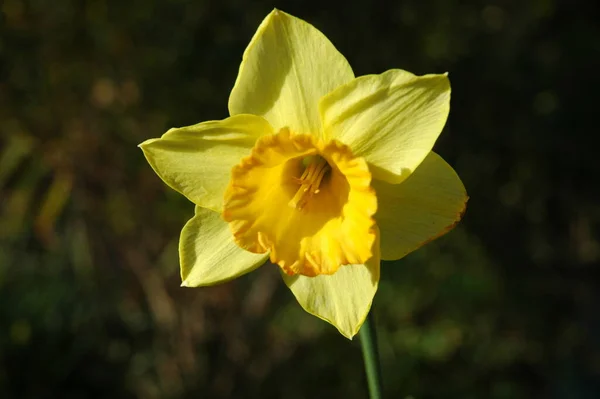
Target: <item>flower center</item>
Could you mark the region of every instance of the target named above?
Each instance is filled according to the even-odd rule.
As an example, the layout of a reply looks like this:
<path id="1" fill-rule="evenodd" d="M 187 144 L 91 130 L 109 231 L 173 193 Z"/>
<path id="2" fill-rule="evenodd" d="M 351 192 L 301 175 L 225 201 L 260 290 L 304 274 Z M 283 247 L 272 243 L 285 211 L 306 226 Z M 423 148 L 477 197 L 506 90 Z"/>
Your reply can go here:
<path id="1" fill-rule="evenodd" d="M 249 252 L 260 253 L 269 252 L 271 262 L 279 265 L 284 272 L 290 275 L 298 274 L 309 276 L 334 273 L 344 265 L 365 263 L 372 255 L 371 249 L 375 239 L 374 217 L 377 207 L 377 197 L 370 185 L 371 175 L 366 161 L 362 158 L 354 156 L 348 147 L 334 140 L 325 142 L 307 134 L 294 134 L 284 127 L 277 134 L 260 137 L 250 155 L 233 168 L 230 182 L 225 194 L 223 219 L 229 223 L 235 242 Z"/>
<path id="2" fill-rule="evenodd" d="M 320 185 L 327 173 L 330 172 L 331 168 L 328 163 L 323 157 L 317 155 L 304 158 L 303 163 L 304 164 L 308 163 L 301 177 L 300 178 L 292 177 L 293 181 L 301 185 L 293 198 L 289 201 L 288 205 L 301 211 L 312 197 L 320 192 Z"/>

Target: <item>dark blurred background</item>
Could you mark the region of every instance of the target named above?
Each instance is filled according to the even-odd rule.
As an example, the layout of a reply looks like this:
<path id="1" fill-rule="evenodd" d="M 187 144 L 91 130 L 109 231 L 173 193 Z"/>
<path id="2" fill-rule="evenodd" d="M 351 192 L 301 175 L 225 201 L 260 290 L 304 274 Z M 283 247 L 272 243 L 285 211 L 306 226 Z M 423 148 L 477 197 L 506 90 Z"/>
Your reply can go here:
<path id="1" fill-rule="evenodd" d="M 301 310 L 273 267 L 266 267 L 231 283 L 203 289 L 180 289 L 177 248 L 180 229 L 193 212 L 193 205 L 165 186 L 152 171 L 135 145 L 172 127 L 227 117 L 227 101 L 243 51 L 262 19 L 276 6 L 310 22 L 323 31 L 350 61 L 357 76 L 399 67 L 420 74 L 449 72 L 453 89 L 450 119 L 435 149 L 459 172 L 471 197 L 464 221 L 451 233 L 398 262 L 385 263 L 375 305 L 386 392 L 388 398 L 600 398 L 600 198 L 598 142 L 600 47 L 600 15 L 596 1 L 561 0 L 506 1 L 413 0 L 370 2 L 199 0 L 61 0 L 2 0 L 0 26 L 0 398 L 366 398 L 367 393 L 359 342 L 345 340 L 334 328 Z"/>

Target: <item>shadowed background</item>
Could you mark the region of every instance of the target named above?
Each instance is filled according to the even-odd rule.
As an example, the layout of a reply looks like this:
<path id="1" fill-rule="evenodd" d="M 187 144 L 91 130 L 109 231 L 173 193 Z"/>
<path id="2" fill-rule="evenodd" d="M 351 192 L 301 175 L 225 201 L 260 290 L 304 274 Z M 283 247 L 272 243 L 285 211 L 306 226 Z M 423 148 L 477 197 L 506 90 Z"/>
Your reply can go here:
<path id="1" fill-rule="evenodd" d="M 309 21 L 325 33 L 361 76 L 398 67 L 420 74 L 449 72 L 453 90 L 449 121 L 435 149 L 458 171 L 471 197 L 464 221 L 451 233 L 399 261 L 382 265 L 382 279 L 375 303 L 386 395 L 391 398 L 595 398 L 600 396 L 600 270 L 600 166 L 596 147 L 600 53 L 600 14 L 593 1 L 563 0 L 497 1 L 417 0 L 335 3 L 298 1 L 214 1 L 2 0 L 0 30 L 0 398 L 365 398 L 367 393 L 359 345 L 342 337 L 333 327 L 302 311 L 272 266 L 214 288 L 180 289 L 177 243 L 180 230 L 193 213 L 193 204 L 166 187 L 151 170 L 136 145 L 173 127 L 227 117 L 227 101 L 244 49 L 260 22 L 274 6 Z"/>

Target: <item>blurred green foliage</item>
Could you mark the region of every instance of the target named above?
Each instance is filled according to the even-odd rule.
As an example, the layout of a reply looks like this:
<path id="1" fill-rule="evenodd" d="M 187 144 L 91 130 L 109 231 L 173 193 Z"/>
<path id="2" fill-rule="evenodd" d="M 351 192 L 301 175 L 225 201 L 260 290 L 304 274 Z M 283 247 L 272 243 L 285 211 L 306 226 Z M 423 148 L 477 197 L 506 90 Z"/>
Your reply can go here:
<path id="1" fill-rule="evenodd" d="M 343 338 L 330 326 L 303 312 L 280 280 L 277 270 L 265 267 L 234 282 L 208 289 L 179 288 L 177 245 L 179 230 L 194 211 L 192 204 L 160 183 L 135 145 L 170 128 L 227 116 L 226 103 L 243 51 L 261 20 L 275 4 L 267 1 L 2 0 L 0 28 L 0 398 L 311 398 L 316 397 L 365 398 L 367 393 L 359 346 Z M 579 0 L 488 1 L 420 0 L 365 2 L 317 2 L 289 0 L 275 6 L 315 24 L 345 53 L 358 76 L 397 67 L 420 73 L 449 71 L 454 91 L 450 119 L 436 148 L 458 171 L 472 197 L 464 221 L 455 231 L 400 261 L 383 265 L 381 286 L 375 301 L 386 393 L 389 398 L 595 398 L 600 396 L 600 269 L 600 163 L 597 156 L 598 71 L 600 67 L 600 15 L 596 2 Z"/>

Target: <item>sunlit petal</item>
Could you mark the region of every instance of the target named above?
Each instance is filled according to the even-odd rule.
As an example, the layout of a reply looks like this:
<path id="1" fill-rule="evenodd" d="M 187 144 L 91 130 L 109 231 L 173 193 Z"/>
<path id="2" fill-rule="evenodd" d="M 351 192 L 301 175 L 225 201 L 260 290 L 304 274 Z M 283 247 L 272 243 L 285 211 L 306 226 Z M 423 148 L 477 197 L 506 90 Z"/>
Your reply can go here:
<path id="1" fill-rule="evenodd" d="M 320 31 L 308 23 L 279 10 L 274 10 L 262 22 L 244 54 L 237 79 L 229 99 L 229 110 L 231 115 L 246 113 L 264 116 L 276 130 L 287 126 L 296 133 L 320 134 L 321 126 L 318 110 L 318 102 L 321 97 L 354 78 L 352 70 L 345 58 Z"/>
<path id="2" fill-rule="evenodd" d="M 179 248 L 181 268 L 182 286 L 192 287 L 212 285 L 233 279 L 251 271 L 263 264 L 268 259 L 268 254 L 259 255 L 245 251 L 234 243 L 228 224 L 224 222 L 218 213 L 196 206 L 194 217 L 187 222 L 181 233 Z"/>
<path id="3" fill-rule="evenodd" d="M 458 223 L 465 211 L 468 197 L 461 181 L 452 168 L 438 155 L 431 152 L 409 178 L 400 184 L 396 185 L 374 180 L 373 185 L 377 193 L 380 207 L 376 216 L 377 223 L 381 232 L 381 259 L 390 260 L 398 259 L 428 242 L 448 232 Z"/>
<path id="4" fill-rule="evenodd" d="M 349 265 L 341 267 L 334 275 L 322 275 L 315 277 L 307 277 L 299 275 L 293 276 L 282 274 L 284 280 L 302 307 L 308 312 L 334 325 L 340 333 L 350 339 L 358 332 L 366 317 L 371 307 L 372 302 L 377 289 L 380 275 L 379 240 L 376 239 L 373 246 L 373 257 L 365 264 Z"/>
<path id="5" fill-rule="evenodd" d="M 449 112 L 450 87 L 447 75 L 433 75 L 417 76 L 402 70 L 390 70 L 380 75 L 368 75 L 360 77 L 340 87 L 321 100 L 320 106 L 326 137 L 337 139 L 351 147 L 355 155 L 364 157 L 370 164 L 374 178 L 397 184 L 407 177 L 429 153 L 442 130 Z"/>
<path id="6" fill-rule="evenodd" d="M 152 168 L 167 185 L 186 196 L 189 200 L 200 206 L 221 212 L 223 204 L 223 195 L 228 183 L 232 167 L 238 163 L 241 158 L 249 154 L 257 139 L 263 135 L 272 133 L 271 127 L 263 118 L 251 115 L 239 115 L 218 121 L 210 121 L 187 127 L 171 129 L 160 138 L 148 140 L 139 145 Z"/>

